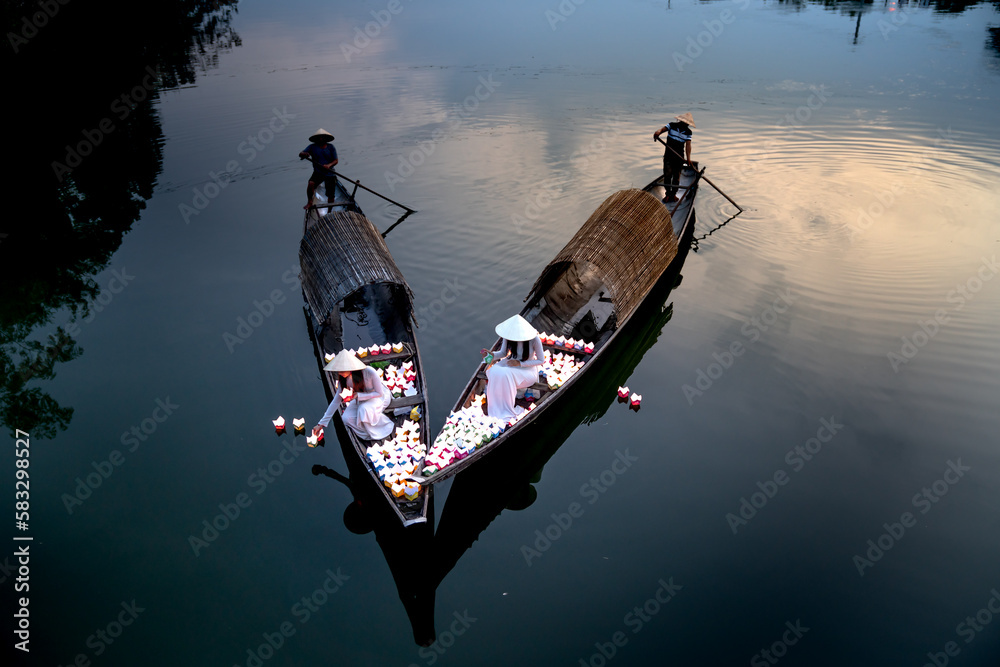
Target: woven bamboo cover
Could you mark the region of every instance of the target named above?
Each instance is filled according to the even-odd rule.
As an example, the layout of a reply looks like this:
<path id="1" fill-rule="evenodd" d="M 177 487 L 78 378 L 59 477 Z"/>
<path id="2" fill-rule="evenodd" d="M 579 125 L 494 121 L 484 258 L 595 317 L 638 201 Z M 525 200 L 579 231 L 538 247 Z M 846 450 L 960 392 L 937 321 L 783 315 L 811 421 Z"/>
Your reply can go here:
<path id="1" fill-rule="evenodd" d="M 632 313 L 678 253 L 678 247 L 669 212 L 655 196 L 638 189 L 618 191 L 604 201 L 543 272 L 533 287 L 529 299 L 545 291 L 566 267 L 568 263 L 586 261 L 594 265 L 609 290 L 619 322 Z"/>
<path id="2" fill-rule="evenodd" d="M 307 230 L 301 242 L 299 256 L 303 290 L 308 304 L 319 321 L 324 321 L 335 305 L 365 285 L 379 283 L 393 283 L 403 287 L 412 305 L 413 297 L 412 292 L 395 263 L 382 237 L 367 218 L 355 212 L 331 212 Z"/>

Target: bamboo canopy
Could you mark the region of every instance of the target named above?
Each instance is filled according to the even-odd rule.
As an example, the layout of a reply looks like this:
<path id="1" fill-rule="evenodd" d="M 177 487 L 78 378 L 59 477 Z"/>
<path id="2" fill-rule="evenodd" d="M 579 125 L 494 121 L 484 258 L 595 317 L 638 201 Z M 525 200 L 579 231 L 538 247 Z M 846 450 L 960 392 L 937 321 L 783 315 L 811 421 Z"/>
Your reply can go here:
<path id="1" fill-rule="evenodd" d="M 602 279 L 610 294 L 618 321 L 631 314 L 677 254 L 678 248 L 669 211 L 655 196 L 638 189 L 618 191 L 604 201 L 537 279 L 526 301 L 544 293 L 572 263 L 589 262 Z"/>
<path id="2" fill-rule="evenodd" d="M 367 218 L 356 212 L 329 212 L 306 231 L 300 245 L 299 257 L 303 290 L 308 304 L 319 321 L 324 321 L 336 305 L 358 290 L 369 284 L 388 283 L 400 286 L 412 305 L 413 294 L 391 256 L 383 238 Z"/>

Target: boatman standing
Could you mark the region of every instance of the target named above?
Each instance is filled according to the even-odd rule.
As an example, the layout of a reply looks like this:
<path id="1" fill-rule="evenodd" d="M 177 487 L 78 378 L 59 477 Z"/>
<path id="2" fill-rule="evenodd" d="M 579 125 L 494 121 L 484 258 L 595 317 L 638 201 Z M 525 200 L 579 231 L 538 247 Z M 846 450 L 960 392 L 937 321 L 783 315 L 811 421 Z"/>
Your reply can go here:
<path id="1" fill-rule="evenodd" d="M 667 133 L 666 145 L 663 162 L 665 197 L 664 201 L 672 203 L 679 201 L 676 195 L 678 187 L 681 170 L 685 161 L 690 163 L 691 151 L 692 128 L 696 128 L 691 113 L 686 113 L 675 117 L 675 121 L 655 131 L 653 135 L 654 141 L 658 140 L 661 134 Z"/>
<path id="2" fill-rule="evenodd" d="M 332 202 L 335 197 L 336 177 L 332 170 L 338 163 L 337 151 L 331 142 L 334 140 L 334 136 L 321 128 L 309 138 L 311 144 L 304 149 L 299 155 L 300 159 L 311 159 L 313 164 L 313 172 L 309 179 L 307 187 L 307 203 L 304 208 L 308 209 L 312 202 L 315 191 L 320 183 L 325 183 L 327 199 Z"/>

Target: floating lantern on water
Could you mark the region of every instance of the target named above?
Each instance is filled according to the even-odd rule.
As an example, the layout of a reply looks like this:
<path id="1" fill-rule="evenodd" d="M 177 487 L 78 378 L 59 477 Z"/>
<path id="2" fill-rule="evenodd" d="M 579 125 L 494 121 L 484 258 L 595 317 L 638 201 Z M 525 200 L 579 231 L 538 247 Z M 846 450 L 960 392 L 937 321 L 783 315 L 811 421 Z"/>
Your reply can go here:
<path id="1" fill-rule="evenodd" d="M 630 390 L 627 386 L 619 386 L 617 391 L 618 397 L 621 401 L 627 400 L 629 396 Z"/>
<path id="2" fill-rule="evenodd" d="M 292 423 L 293 423 L 294 430 L 296 433 L 300 433 L 304 432 L 305 424 L 305 418 L 294 418 Z"/>
<path id="3" fill-rule="evenodd" d="M 324 433 L 321 428 L 318 435 L 309 435 L 307 438 L 307 445 L 311 447 L 316 447 L 322 441 L 324 437 Z"/>
<path id="4" fill-rule="evenodd" d="M 636 407 L 640 405 L 642 398 L 642 396 L 636 393 L 632 393 L 630 401 L 631 402 L 631 406 Z"/>
<path id="5" fill-rule="evenodd" d="M 285 422 L 284 417 L 280 416 L 276 419 L 272 420 L 272 422 L 276 430 L 276 431 L 280 432 L 284 431 L 285 427 Z"/>

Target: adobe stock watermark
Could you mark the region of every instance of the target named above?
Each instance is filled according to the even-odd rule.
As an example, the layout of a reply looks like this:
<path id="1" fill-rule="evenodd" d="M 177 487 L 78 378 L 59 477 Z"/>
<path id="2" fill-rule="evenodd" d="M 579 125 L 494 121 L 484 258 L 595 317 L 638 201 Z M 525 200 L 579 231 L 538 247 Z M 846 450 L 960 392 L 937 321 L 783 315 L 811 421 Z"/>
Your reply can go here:
<path id="1" fill-rule="evenodd" d="M 41 0 L 36 4 L 40 9 L 29 16 L 23 16 L 21 22 L 20 29 L 17 33 L 7 32 L 7 39 L 14 53 L 18 54 L 21 48 L 37 35 L 39 31 L 47 25 L 51 19 L 55 18 L 62 6 L 69 4 L 70 0 Z"/>
<path id="2" fill-rule="evenodd" d="M 750 661 L 751 667 L 765 667 L 776 664 L 787 654 L 790 647 L 796 645 L 810 628 L 803 626 L 801 620 L 797 619 L 794 624 L 787 620 L 785 624 L 786 629 L 782 634 L 781 638 L 772 643 L 768 649 L 763 649 L 753 656 Z"/>
<path id="3" fill-rule="evenodd" d="M 898 3 L 893 0 L 889 9 L 889 19 L 880 18 L 876 24 L 884 41 L 888 41 L 890 34 L 898 30 L 901 26 L 906 24 L 910 18 L 909 14 Z"/>
<path id="4" fill-rule="evenodd" d="M 908 165 L 902 174 L 903 178 L 880 190 L 870 203 L 857 209 L 856 221 L 854 225 L 845 225 L 849 233 L 849 240 L 853 243 L 892 207 L 905 193 L 908 187 L 916 181 L 910 177 L 929 169 L 933 170 L 943 151 L 954 144 L 958 136 L 950 127 L 946 129 L 938 129 L 933 145 L 925 147 Z"/>
<path id="5" fill-rule="evenodd" d="M 146 609 L 138 606 L 136 600 L 132 598 L 131 602 L 122 601 L 120 605 L 121 610 L 105 627 L 97 630 L 86 639 L 85 643 L 86 647 L 92 650 L 95 658 L 103 655 L 124 632 L 127 627 L 131 626 Z M 87 652 L 80 652 L 65 667 L 88 667 L 92 662 Z"/>
<path id="6" fill-rule="evenodd" d="M 192 197 L 190 203 L 182 203 L 178 205 L 179 212 L 185 223 L 189 224 L 192 216 L 198 216 L 231 183 L 234 177 L 242 173 L 243 169 L 239 160 L 231 159 L 226 163 L 224 171 L 208 171 L 209 181 L 201 187 L 196 186 L 192 188 Z M 237 153 L 244 157 L 245 164 L 250 164 L 274 140 L 275 136 L 283 131 L 296 116 L 287 112 L 287 105 L 280 110 L 273 108 L 273 115 L 266 124 L 254 134 L 248 135 L 236 148 Z"/>
<path id="7" fill-rule="evenodd" d="M 82 139 L 75 144 L 65 146 L 66 153 L 63 162 L 54 161 L 50 164 L 57 180 L 60 184 L 71 171 L 80 166 L 84 158 L 90 155 L 103 141 L 105 137 L 115 131 L 116 123 L 110 115 L 100 120 L 94 129 L 84 129 Z M 145 70 L 146 74 L 138 85 L 110 101 L 109 110 L 119 122 L 127 119 L 139 104 L 145 100 L 155 91 L 159 75 L 152 67 L 147 66 Z"/>
<path id="8" fill-rule="evenodd" d="M 41 378 L 48 377 L 52 374 L 56 362 L 60 360 L 65 361 L 71 358 L 76 348 L 76 341 L 59 327 L 56 333 L 49 336 L 49 342 L 30 362 L 26 362 L 17 370 L 17 379 L 23 384 L 28 382 L 34 378 Z"/>
<path id="9" fill-rule="evenodd" d="M 545 181 L 529 195 L 528 203 L 524 207 L 522 214 L 511 213 L 511 221 L 517 234 L 522 234 L 525 227 L 544 223 L 543 216 L 561 192 L 557 187 L 558 182 L 570 182 L 573 178 L 573 172 L 581 170 L 587 166 L 603 159 L 609 146 L 620 135 L 623 124 L 618 116 L 608 121 L 604 129 L 585 146 L 576 150 L 570 155 L 568 168 L 564 170 L 557 170 L 551 178 Z"/>
<path id="10" fill-rule="evenodd" d="M 339 566 L 335 572 L 329 569 L 324 572 L 325 577 L 322 583 L 309 594 L 305 595 L 290 608 L 289 614 L 297 620 L 300 626 L 306 624 L 343 586 L 351 577 L 342 573 Z M 233 667 L 262 667 L 264 663 L 272 658 L 298 630 L 291 620 L 285 620 L 272 632 L 265 631 L 261 636 L 264 641 L 257 645 L 246 649 L 246 658 L 243 664 L 234 663 Z"/>
<path id="11" fill-rule="evenodd" d="M 631 630 L 633 635 L 638 634 L 666 605 L 672 601 L 679 591 L 683 589 L 682 585 L 674 583 L 672 576 L 666 581 L 662 578 L 657 581 L 658 587 L 652 596 L 641 605 L 636 606 L 623 616 L 623 625 Z M 603 667 L 615 657 L 620 649 L 628 644 L 629 637 L 624 630 L 618 630 L 612 634 L 609 642 L 598 642 L 594 644 L 596 651 L 587 658 L 578 659 L 580 667 Z"/>
<path id="12" fill-rule="evenodd" d="M 57 333 L 50 336 L 51 343 L 29 363 L 19 370 L 19 379 L 23 384 L 34 378 L 44 376 L 52 371 L 55 361 L 60 359 L 66 351 L 71 355 L 76 343 L 75 339 L 81 332 L 80 324 L 72 320 L 66 326 L 65 330 L 57 329 Z M 123 291 L 133 278 L 123 266 L 122 270 L 112 269 L 110 279 L 96 297 L 87 302 L 87 313 L 80 322 L 87 325 L 111 303 L 115 296 Z"/>
<path id="13" fill-rule="evenodd" d="M 942 327 L 950 323 L 951 319 L 944 308 L 938 308 L 932 317 L 917 322 L 918 328 L 908 336 L 901 336 L 902 344 L 898 352 L 892 351 L 887 353 L 888 362 L 895 373 L 904 365 L 909 363 L 939 332 Z M 954 305 L 954 311 L 959 311 L 981 291 L 985 283 L 991 280 L 1000 270 L 1000 266 L 997 262 L 995 254 L 990 258 L 983 257 L 981 263 L 976 272 L 963 283 L 960 283 L 946 295 L 946 300 Z"/>
<path id="14" fill-rule="evenodd" d="M 736 513 L 727 513 L 724 518 L 735 536 L 739 528 L 747 525 L 777 494 L 781 488 L 787 485 L 792 478 L 783 468 L 779 468 L 764 482 L 757 481 L 758 491 L 751 493 L 749 497 L 741 497 Z M 824 418 L 820 419 L 820 425 L 814 437 L 810 437 L 801 445 L 797 445 L 786 453 L 784 460 L 791 468 L 793 474 L 799 472 L 820 453 L 824 444 L 831 442 L 844 425 L 837 423 L 836 418 L 832 416 L 828 419 Z"/>
<path id="15" fill-rule="evenodd" d="M 417 308 L 416 318 L 418 323 L 426 325 L 436 320 L 446 310 L 447 306 L 452 305 L 466 289 L 466 285 L 460 284 L 458 275 L 455 278 L 444 279 L 444 286 L 441 290 L 438 297 L 432 300 L 427 306 Z"/>
<path id="16" fill-rule="evenodd" d="M 964 639 L 966 645 L 970 643 L 989 626 L 995 616 L 1000 616 L 1000 592 L 996 587 L 990 590 L 990 596 L 982 608 L 973 615 L 968 616 L 956 626 L 955 633 Z M 942 651 L 926 653 L 928 660 L 923 667 L 944 667 L 949 664 L 950 658 L 957 657 L 962 651 L 957 641 L 947 641 Z"/>
<path id="17" fill-rule="evenodd" d="M 803 127 L 812 119 L 814 113 L 822 109 L 833 94 L 824 83 L 818 86 L 813 85 L 803 86 L 811 92 L 805 102 L 794 110 L 786 113 L 780 117 L 771 130 L 792 130 Z M 741 181 L 746 181 L 757 169 L 759 165 L 768 159 L 775 150 L 776 136 L 768 137 L 762 144 L 760 151 L 743 157 L 739 163 L 732 166 L 734 178 Z"/>
<path id="18" fill-rule="evenodd" d="M 571 502 L 565 513 L 551 514 L 553 522 L 543 529 L 535 529 L 534 549 L 526 544 L 521 546 L 520 552 L 525 559 L 527 566 L 531 567 L 533 559 L 539 558 L 572 527 L 574 520 L 578 519 L 584 514 L 584 507 L 578 502 Z M 627 472 L 638 459 L 630 454 L 628 448 L 623 451 L 619 450 L 609 467 L 598 475 L 582 485 L 579 490 L 580 496 L 588 500 L 588 504 L 592 505 L 597 502 L 608 489 L 615 484 L 619 477 Z"/>
<path id="19" fill-rule="evenodd" d="M 704 370 L 699 367 L 693 384 L 683 384 L 681 389 L 690 406 L 693 405 L 695 397 L 703 396 L 725 372 L 733 366 L 738 358 L 744 354 L 748 345 L 755 342 L 779 320 L 779 315 L 784 314 L 797 298 L 792 296 L 792 291 L 787 288 L 782 292 L 778 292 L 777 296 L 759 315 L 749 318 L 741 328 L 741 334 L 750 342 L 746 343 L 738 339 L 733 341 L 722 353 L 714 352 L 712 356 L 716 360 L 708 364 Z"/>
<path id="20" fill-rule="evenodd" d="M 550 26 L 552 31 L 556 31 L 559 24 L 564 22 L 576 12 L 577 8 L 584 4 L 587 0 L 562 0 L 558 5 L 555 10 L 549 9 L 545 11 L 544 16 Z"/>
<path id="21" fill-rule="evenodd" d="M 478 618 L 470 616 L 467 608 L 460 615 L 457 611 L 453 612 L 453 619 L 448 630 L 441 633 L 430 647 L 423 647 L 418 650 L 418 655 L 425 661 L 428 666 L 433 665 L 454 645 L 458 637 L 462 636 Z M 421 667 L 415 663 L 410 663 L 409 667 Z"/>
<path id="22" fill-rule="evenodd" d="M 122 450 L 112 449 L 106 459 L 91 462 L 91 467 L 95 470 L 82 477 L 75 477 L 76 486 L 72 494 L 63 492 L 61 499 L 69 515 L 73 514 L 75 508 L 83 505 L 93 494 L 127 460 Z M 148 417 L 121 434 L 120 441 L 129 453 L 133 453 L 156 432 L 160 424 L 164 423 L 180 406 L 172 402 L 169 396 L 165 398 L 157 398 L 155 402 L 156 406 Z"/>
<path id="23" fill-rule="evenodd" d="M 872 567 L 890 550 L 903 539 L 907 530 L 916 526 L 916 518 L 912 512 L 903 512 L 898 522 L 882 524 L 885 531 L 876 538 L 867 541 L 867 549 L 863 555 L 855 555 L 852 560 L 860 576 L 865 576 L 865 570 Z M 954 461 L 949 460 L 941 479 L 937 480 L 914 495 L 911 500 L 913 507 L 920 510 L 920 514 L 926 514 L 949 492 L 950 488 L 959 482 L 972 468 L 961 464 L 961 458 Z"/>
<path id="24" fill-rule="evenodd" d="M 222 333 L 222 339 L 230 353 L 234 353 L 237 346 L 246 342 L 265 321 L 275 313 L 276 307 L 286 302 L 287 298 L 282 288 L 276 288 L 269 293 L 268 297 L 262 300 L 252 300 L 253 308 L 246 317 L 241 316 L 236 318 L 236 326 L 233 334 L 228 331 Z M 282 274 L 282 283 L 290 285 L 293 291 L 301 285 L 299 277 L 300 266 L 294 265 Z"/>
<path id="25" fill-rule="evenodd" d="M 363 28 L 355 26 L 353 43 L 341 42 L 340 48 L 346 62 L 350 63 L 353 57 L 362 53 L 376 39 L 381 35 L 383 30 L 392 22 L 393 18 L 401 13 L 405 8 L 401 0 L 389 0 L 385 8 L 380 10 L 371 10 L 371 14 L 374 20 L 366 23 Z"/>
<path id="26" fill-rule="evenodd" d="M 478 76 L 479 84 L 469 96 L 460 104 L 453 105 L 446 116 L 446 127 L 439 127 L 433 131 L 429 140 L 418 142 L 417 146 L 406 155 L 400 157 L 400 163 L 395 171 L 384 171 L 384 177 L 390 191 L 394 191 L 397 184 L 405 182 L 436 150 L 438 144 L 451 134 L 458 131 L 479 107 L 480 103 L 488 100 L 502 83 L 493 80 L 494 73 L 489 73 L 486 78 Z"/>
<path id="27" fill-rule="evenodd" d="M 672 58 L 677 71 L 682 72 L 685 66 L 690 65 L 715 43 L 716 39 L 721 36 L 727 26 L 733 23 L 736 19 L 736 15 L 728 9 L 723 9 L 717 18 L 710 21 L 703 21 L 704 30 L 700 31 L 697 35 L 687 37 L 687 44 L 684 53 L 673 51 Z M 750 0 L 732 0 L 733 4 L 738 5 L 740 11 L 745 10 L 750 5 Z"/>
<path id="28" fill-rule="evenodd" d="M 188 543 L 196 557 L 213 543 L 252 505 L 253 499 L 248 492 L 239 492 L 231 502 L 218 504 L 219 513 L 202 521 L 200 535 L 192 534 L 188 536 Z M 279 455 L 265 466 L 259 468 L 248 476 L 246 483 L 248 487 L 255 490 L 255 495 L 259 496 L 282 475 L 286 467 L 297 461 L 303 452 L 307 451 L 308 447 L 300 443 L 305 441 L 297 438 L 283 440 L 283 448 Z"/>
<path id="29" fill-rule="evenodd" d="M 87 302 L 87 313 L 81 321 L 82 324 L 88 324 L 94 320 L 97 314 L 102 312 L 114 300 L 115 296 L 123 292 L 126 287 L 134 280 L 135 276 L 128 273 L 127 269 L 123 266 L 120 270 L 116 268 L 111 270 L 111 276 L 96 297 Z M 75 322 L 71 322 L 66 329 L 68 334 L 75 337 L 80 334 L 80 326 Z"/>

